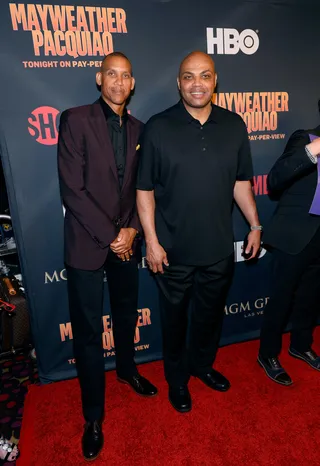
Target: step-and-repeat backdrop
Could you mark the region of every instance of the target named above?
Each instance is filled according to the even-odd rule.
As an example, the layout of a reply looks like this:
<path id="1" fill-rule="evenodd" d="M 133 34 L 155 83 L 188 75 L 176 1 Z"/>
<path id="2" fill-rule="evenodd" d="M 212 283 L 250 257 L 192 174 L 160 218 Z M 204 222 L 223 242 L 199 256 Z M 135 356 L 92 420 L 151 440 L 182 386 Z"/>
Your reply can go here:
<path id="1" fill-rule="evenodd" d="M 319 27 L 320 7 L 313 1 L 253 1 L 129 0 L 70 2 L 36 3 L 2 1 L 0 6 L 1 68 L 1 154 L 9 193 L 10 205 L 29 303 L 32 326 L 41 380 L 45 382 L 76 376 L 72 347 L 72 333 L 67 304 L 66 275 L 63 259 L 63 213 L 59 192 L 57 170 L 57 145 L 59 117 L 64 109 L 93 102 L 98 98 L 95 75 L 104 56 L 113 51 L 122 51 L 131 59 L 136 80 L 136 90 L 129 107 L 132 114 L 145 122 L 152 115 L 174 104 L 178 99 L 176 80 L 179 64 L 185 55 L 194 50 L 206 51 L 215 60 L 218 77 L 217 104 L 241 115 L 247 125 L 253 156 L 255 174 L 253 184 L 262 223 L 267 223 L 275 207 L 267 195 L 266 174 L 282 151 L 291 132 L 298 128 L 309 128 L 318 124 L 317 101 L 320 95 Z M 225 319 L 221 345 L 258 337 L 261 320 L 269 294 L 270 256 L 263 250 L 256 264 L 245 263 L 241 255 L 242 240 L 247 232 L 247 225 L 236 208 L 234 218 L 236 271 L 225 309 Z M 135 338 L 137 362 L 161 358 L 161 334 L 157 290 L 144 259 L 140 265 L 140 283 L 139 316 Z M 101 341 L 105 355 L 106 368 L 113 368 L 115 351 L 106 283 L 105 303 Z"/>

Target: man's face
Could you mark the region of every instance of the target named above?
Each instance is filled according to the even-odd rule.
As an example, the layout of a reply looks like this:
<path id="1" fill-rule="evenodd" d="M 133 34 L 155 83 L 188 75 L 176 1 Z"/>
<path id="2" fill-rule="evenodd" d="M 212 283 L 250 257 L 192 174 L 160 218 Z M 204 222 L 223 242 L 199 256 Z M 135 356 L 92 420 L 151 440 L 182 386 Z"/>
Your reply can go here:
<path id="1" fill-rule="evenodd" d="M 112 105 L 121 105 L 125 103 L 134 87 L 135 81 L 132 76 L 131 65 L 129 61 L 122 57 L 111 57 L 105 60 L 101 71 L 96 74 L 96 81 L 99 86 L 101 86 L 101 92 L 102 96 L 107 103 Z"/>
<path id="2" fill-rule="evenodd" d="M 213 95 L 216 83 L 216 75 L 213 61 L 204 54 L 195 54 L 183 62 L 180 69 L 179 76 L 177 80 L 182 99 L 187 106 L 195 108 L 205 108 L 211 100 Z"/>

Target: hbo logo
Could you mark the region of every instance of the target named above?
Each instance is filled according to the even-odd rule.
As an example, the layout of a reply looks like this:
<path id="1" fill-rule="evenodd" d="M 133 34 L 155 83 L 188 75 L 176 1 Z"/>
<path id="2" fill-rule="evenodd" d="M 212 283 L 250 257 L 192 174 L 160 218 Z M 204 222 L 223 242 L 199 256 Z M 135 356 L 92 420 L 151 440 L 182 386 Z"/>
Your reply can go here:
<path id="1" fill-rule="evenodd" d="M 247 55 L 252 55 L 259 49 L 259 38 L 256 32 L 250 29 L 246 29 L 239 33 L 236 29 L 230 28 L 217 28 L 214 35 L 214 28 L 207 28 L 207 54 L 214 54 L 216 49 L 216 54 L 228 54 L 232 55 L 236 54 L 240 51 Z"/>

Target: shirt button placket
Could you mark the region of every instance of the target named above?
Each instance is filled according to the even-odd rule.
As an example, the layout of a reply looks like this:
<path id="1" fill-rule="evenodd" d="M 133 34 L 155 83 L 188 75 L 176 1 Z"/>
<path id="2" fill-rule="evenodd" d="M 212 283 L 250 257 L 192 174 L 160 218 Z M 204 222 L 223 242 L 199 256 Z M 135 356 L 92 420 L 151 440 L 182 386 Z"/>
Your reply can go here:
<path id="1" fill-rule="evenodd" d="M 204 141 L 205 139 L 205 138 L 202 134 L 201 140 Z M 206 147 L 202 147 L 202 151 L 206 151 Z M 200 126 L 200 129 L 203 130 L 203 126 Z"/>

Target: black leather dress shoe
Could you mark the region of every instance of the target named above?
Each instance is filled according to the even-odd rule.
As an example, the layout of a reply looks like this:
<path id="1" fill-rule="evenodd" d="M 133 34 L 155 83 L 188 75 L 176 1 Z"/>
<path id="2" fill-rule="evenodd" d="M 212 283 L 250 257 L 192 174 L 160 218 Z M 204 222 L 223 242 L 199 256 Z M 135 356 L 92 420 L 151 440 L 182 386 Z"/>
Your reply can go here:
<path id="1" fill-rule="evenodd" d="M 96 459 L 101 451 L 104 441 L 102 430 L 101 422 L 97 421 L 87 422 L 84 427 L 84 433 L 82 439 L 82 447 L 84 458 L 88 461 L 92 461 Z"/>
<path id="2" fill-rule="evenodd" d="M 139 395 L 148 397 L 152 397 L 156 395 L 158 392 L 157 388 L 152 384 L 145 378 L 139 374 L 136 375 L 128 378 L 122 378 L 118 377 L 118 381 L 130 385 L 133 390 Z"/>
<path id="3" fill-rule="evenodd" d="M 291 356 L 302 360 L 308 364 L 313 368 L 319 371 L 320 371 L 320 356 L 317 355 L 314 350 L 310 349 L 309 350 L 304 352 L 300 352 L 296 350 L 292 347 L 289 348 L 289 353 Z"/>
<path id="4" fill-rule="evenodd" d="M 229 381 L 222 374 L 217 371 L 213 369 L 211 369 L 209 373 L 203 374 L 194 374 L 194 376 L 198 378 L 205 384 L 210 388 L 219 391 L 224 392 L 228 390 L 229 390 L 230 386 L 231 386 Z"/>
<path id="5" fill-rule="evenodd" d="M 286 372 L 279 362 L 278 358 L 264 358 L 260 353 L 258 356 L 258 362 L 265 371 L 268 377 L 279 384 L 287 386 L 292 385 L 293 382 L 290 376 Z"/>
<path id="6" fill-rule="evenodd" d="M 185 413 L 190 411 L 192 407 L 192 403 L 190 394 L 187 386 L 175 387 L 169 386 L 169 400 L 171 404 L 177 411 L 181 413 Z"/>

